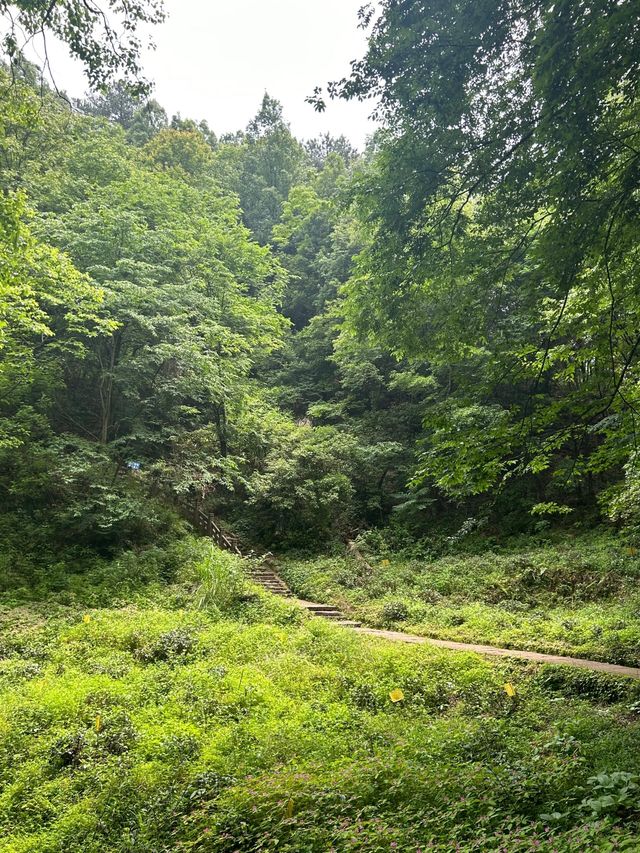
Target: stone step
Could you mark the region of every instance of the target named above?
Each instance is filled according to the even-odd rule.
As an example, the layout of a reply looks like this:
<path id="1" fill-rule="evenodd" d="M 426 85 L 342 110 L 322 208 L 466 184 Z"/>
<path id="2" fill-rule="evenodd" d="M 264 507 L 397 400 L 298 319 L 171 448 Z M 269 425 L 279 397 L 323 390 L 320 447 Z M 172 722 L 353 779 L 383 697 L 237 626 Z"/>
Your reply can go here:
<path id="1" fill-rule="evenodd" d="M 251 574 L 250 577 L 255 580 L 260 582 L 267 581 L 277 581 L 282 583 L 283 581 L 279 576 L 274 573 L 262 575 Z"/>
<path id="2" fill-rule="evenodd" d="M 288 587 L 276 573 L 271 571 L 260 571 L 250 573 L 249 578 L 252 582 L 260 586 L 265 590 L 275 595 L 282 597 L 292 597 L 292 593 Z"/>
<path id="3" fill-rule="evenodd" d="M 263 577 L 252 575 L 251 579 L 259 583 L 270 582 L 285 583 L 278 576 L 274 575 L 267 576 Z"/>
<path id="4" fill-rule="evenodd" d="M 336 607 L 328 605 L 307 605 L 307 609 L 314 613 L 318 613 L 320 615 L 326 612 L 340 612 Z"/>
<path id="5" fill-rule="evenodd" d="M 335 611 L 333 612 L 316 612 L 312 615 L 322 618 L 334 621 L 339 621 L 345 619 L 345 615 L 339 611 Z"/>
<path id="6" fill-rule="evenodd" d="M 287 598 L 294 598 L 293 594 L 286 584 L 275 571 L 269 568 L 259 568 L 250 572 L 249 579 L 270 593 Z M 360 628 L 362 623 L 350 619 L 340 610 L 334 606 L 301 602 L 307 611 L 316 617 L 323 618 L 343 627 L 350 628 Z"/>

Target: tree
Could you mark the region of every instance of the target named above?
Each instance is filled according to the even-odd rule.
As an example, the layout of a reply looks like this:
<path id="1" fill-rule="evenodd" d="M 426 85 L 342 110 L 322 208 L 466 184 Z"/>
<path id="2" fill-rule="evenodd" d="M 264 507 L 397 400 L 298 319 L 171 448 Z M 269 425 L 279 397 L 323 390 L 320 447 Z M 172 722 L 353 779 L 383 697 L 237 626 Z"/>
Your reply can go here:
<path id="1" fill-rule="evenodd" d="M 26 221 L 28 214 L 23 194 L 0 195 L 0 447 L 16 447 L 28 436 L 30 418 L 24 408 L 28 400 L 28 389 L 45 381 L 40 393 L 48 399 L 60 378 L 65 358 L 82 356 L 88 339 L 107 332 L 110 327 L 99 315 L 103 295 L 100 290 L 74 267 L 67 256 L 35 239 Z"/>
<path id="2" fill-rule="evenodd" d="M 152 162 L 165 169 L 179 169 L 188 177 L 195 180 L 202 177 L 208 170 L 212 162 L 211 149 L 197 130 L 178 130 L 171 128 L 163 128 L 144 147 L 144 152 Z"/>
<path id="3" fill-rule="evenodd" d="M 227 186 L 239 195 L 244 221 L 261 244 L 266 245 L 270 241 L 272 228 L 280 217 L 282 205 L 291 188 L 303 174 L 306 159 L 304 149 L 293 137 L 284 120 L 280 103 L 265 93 L 260 109 L 248 126 L 245 134 L 221 145 L 216 160 L 225 170 Z"/>
<path id="4" fill-rule="evenodd" d="M 304 147 L 310 158 L 311 162 L 316 169 L 322 169 L 328 157 L 333 154 L 337 154 L 348 167 L 357 157 L 358 151 L 353 147 L 344 135 L 337 137 L 333 137 L 328 132 L 318 137 L 309 140 L 304 143 Z"/>
<path id="5" fill-rule="evenodd" d="M 354 64 L 352 76 L 329 86 L 330 96 L 374 99 L 384 124 L 373 160 L 357 180 L 356 196 L 360 216 L 370 229 L 370 243 L 347 290 L 348 321 L 398 355 L 428 359 L 442 387 L 442 405 L 427 422 L 425 462 L 421 476 L 434 478 L 445 490 L 471 494 L 519 476 L 534 477 L 536 490 L 593 489 L 597 476 L 615 477 L 635 444 L 640 342 L 638 337 L 637 260 L 633 235 L 637 227 L 639 24 L 634 3 L 600 0 L 596 3 L 505 0 L 500 2 L 426 3 L 386 0 L 372 27 L 367 56 Z M 372 9 L 363 13 L 365 25 L 374 22 Z"/>
<path id="6" fill-rule="evenodd" d="M 38 207 L 26 228 L 24 195 L 4 194 L 0 240 L 0 440 L 15 456 L 3 455 L 0 491 L 13 490 L 12 506 L 28 514 L 45 515 L 56 529 L 44 527 L 56 541 L 62 523 L 89 542 L 91 525 L 100 527 L 99 541 L 110 548 L 119 530 L 124 540 L 155 529 L 156 505 L 141 505 L 159 493 L 234 489 L 239 481 L 237 416 L 245 401 L 255 396 L 254 363 L 279 346 L 285 322 L 274 310 L 283 286 L 283 271 L 267 249 L 255 244 L 241 221 L 236 198 L 222 191 L 209 171 L 212 152 L 199 132 L 167 129 L 141 151 L 128 146 L 123 128 L 99 118 L 74 115 L 52 96 L 40 100 L 28 147 L 20 153 L 20 176 Z M 19 84 L 10 88 L 11 97 L 1 104 L 0 124 L 10 130 L 3 142 L 9 156 L 31 116 Z M 120 476 L 131 458 L 142 462 L 142 471 L 135 479 Z M 61 119 L 65 130 L 49 145 L 48 127 Z M 17 178 L 14 161 L 7 155 L 8 173 Z"/>
<path id="7" fill-rule="evenodd" d="M 136 145 L 141 145 L 147 142 L 168 124 L 167 114 L 158 102 L 152 99 L 145 99 L 134 87 L 119 79 L 108 89 L 88 94 L 85 99 L 76 101 L 75 106 L 86 115 L 103 117 L 122 126 L 127 132 L 129 140 Z"/>
<path id="8" fill-rule="evenodd" d="M 216 134 L 210 128 L 206 120 L 202 120 L 198 122 L 191 119 L 184 119 L 178 114 L 172 117 L 170 125 L 172 129 L 176 130 L 194 132 L 199 132 L 207 144 L 214 150 L 217 146 L 218 142 Z"/>
<path id="9" fill-rule="evenodd" d="M 6 21 L 7 31 L 2 43 L 5 52 L 12 63 L 19 62 L 24 45 L 20 43 L 23 33 L 27 42 L 38 37 L 42 39 L 46 51 L 47 34 L 52 34 L 67 44 L 71 55 L 83 63 L 90 87 L 96 88 L 121 75 L 137 82 L 140 92 L 149 88 L 141 79 L 140 55 L 141 43 L 135 33 L 139 24 L 157 24 L 164 20 L 162 0 L 143 0 L 133 3 L 123 3 L 118 0 L 106 0 L 102 5 L 91 0 L 16 0 L 12 2 L 0 1 L 0 15 Z M 109 13 L 117 21 L 111 24 Z"/>

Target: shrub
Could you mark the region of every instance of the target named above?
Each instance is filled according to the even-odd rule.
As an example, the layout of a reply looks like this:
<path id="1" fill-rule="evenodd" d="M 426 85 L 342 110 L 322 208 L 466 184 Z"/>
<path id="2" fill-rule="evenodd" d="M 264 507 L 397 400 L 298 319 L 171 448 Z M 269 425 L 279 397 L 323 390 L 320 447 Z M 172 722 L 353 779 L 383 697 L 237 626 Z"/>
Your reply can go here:
<path id="1" fill-rule="evenodd" d="M 409 616 L 409 607 L 405 602 L 400 600 L 401 601 L 390 601 L 385 603 L 382 608 L 380 616 L 382 623 L 392 623 L 406 620 Z"/>
<path id="2" fill-rule="evenodd" d="M 221 611 L 225 611 L 238 603 L 245 589 L 245 579 L 243 563 L 240 559 L 211 545 L 203 556 L 192 564 L 191 569 L 195 579 L 194 600 L 199 609 L 216 608 Z"/>

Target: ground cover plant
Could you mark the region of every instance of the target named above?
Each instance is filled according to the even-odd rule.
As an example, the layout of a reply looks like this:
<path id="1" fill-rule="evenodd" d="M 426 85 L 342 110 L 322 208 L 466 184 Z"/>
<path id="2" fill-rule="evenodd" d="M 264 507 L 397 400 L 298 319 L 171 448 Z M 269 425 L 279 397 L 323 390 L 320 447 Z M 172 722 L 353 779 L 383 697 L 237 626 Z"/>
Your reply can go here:
<path id="1" fill-rule="evenodd" d="M 392 549 L 379 534 L 371 534 L 363 540 L 368 566 L 338 550 L 334 556 L 283 560 L 282 574 L 299 594 L 310 599 L 338 604 L 370 626 L 400 629 L 435 638 L 487 644 L 583 657 L 640 667 L 640 559 L 636 549 L 610 532 L 573 534 L 564 532 L 542 538 L 522 537 L 511 540 L 484 542 L 477 537 L 466 545 L 452 537 L 436 537 L 400 551 Z"/>
<path id="2" fill-rule="evenodd" d="M 640 459 L 639 142 L 640 21 L 637 0 L 379 0 L 358 13 L 368 46 L 342 79 L 309 93 L 308 101 L 323 112 L 326 98 L 371 100 L 378 127 L 359 153 L 343 135 L 296 139 L 281 102 L 266 92 L 244 128 L 218 136 L 205 120 L 167 114 L 141 73 L 148 25 L 164 21 L 163 0 L 0 0 L 0 553 L 0 853 L 340 853 L 344 851 L 609 853 L 640 850 L 640 680 L 394 643 L 328 623 L 250 583 L 247 572 L 267 550 L 294 591 L 373 625 L 447 639 L 575 655 L 640 667 Z M 81 62 L 90 91 L 67 94 L 56 85 L 49 35 Z M 239 34 L 223 30 L 220 42 L 242 61 L 255 16 L 246 15 Z M 192 524 L 252 556 L 243 560 L 193 536 Z M 236 74 L 225 62 L 223 103 L 232 103 Z M 42 45 L 44 69 L 28 61 L 34 40 Z M 326 2 L 314 18 L 334 24 Z M 213 74 L 208 50 L 203 75 Z"/>
<path id="3" fill-rule="evenodd" d="M 129 602 L 93 607 L 95 577 L 85 576 L 87 600 L 49 593 L 46 602 L 3 606 L 0 672 L 0 850 L 4 853 L 76 851 L 319 851 L 462 850 L 531 851 L 635 850 L 640 840 L 637 793 L 640 782 L 640 683 L 566 669 L 490 660 L 423 647 L 406 647 L 364 637 L 307 616 L 292 604 L 270 596 L 246 583 L 242 561 L 193 541 L 182 543 L 182 561 L 162 584 L 142 582 Z"/>

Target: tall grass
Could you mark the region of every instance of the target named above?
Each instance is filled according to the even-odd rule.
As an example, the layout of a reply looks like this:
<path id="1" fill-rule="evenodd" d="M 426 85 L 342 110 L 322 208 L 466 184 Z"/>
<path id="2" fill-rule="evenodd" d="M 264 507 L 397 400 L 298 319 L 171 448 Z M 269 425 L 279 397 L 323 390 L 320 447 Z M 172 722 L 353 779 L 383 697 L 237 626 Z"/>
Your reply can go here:
<path id="1" fill-rule="evenodd" d="M 245 579 L 242 561 L 236 556 L 218 549 L 212 545 L 207 553 L 193 565 L 197 585 L 194 594 L 194 601 L 198 609 L 206 610 L 214 607 L 222 611 L 226 610 L 236 604 L 242 595 L 245 588 Z"/>

